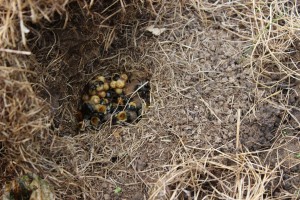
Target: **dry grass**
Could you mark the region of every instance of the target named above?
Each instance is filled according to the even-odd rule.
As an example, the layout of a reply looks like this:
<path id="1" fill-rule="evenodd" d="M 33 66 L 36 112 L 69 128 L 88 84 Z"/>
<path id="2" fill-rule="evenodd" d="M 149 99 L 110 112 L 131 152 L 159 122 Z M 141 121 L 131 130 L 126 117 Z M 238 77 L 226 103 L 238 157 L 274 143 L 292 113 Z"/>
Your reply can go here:
<path id="1" fill-rule="evenodd" d="M 291 89 L 298 84 L 299 76 L 299 34 L 300 28 L 299 17 L 299 6 L 297 2 L 283 1 L 258 1 L 248 2 L 232 2 L 231 9 L 225 12 L 224 16 L 229 19 L 229 22 L 223 24 L 223 28 L 237 35 L 248 42 L 248 46 L 245 50 L 244 54 L 246 67 L 250 67 L 253 78 L 257 86 L 256 90 L 257 104 L 266 102 L 283 111 L 288 115 L 295 119 L 299 125 L 298 120 L 291 111 L 296 108 L 290 104 L 291 97 L 297 90 Z M 265 95 L 259 95 L 263 93 Z"/>
<path id="2" fill-rule="evenodd" d="M 203 158 L 190 160 L 185 161 L 177 165 L 171 166 L 169 171 L 159 179 L 150 192 L 150 199 L 243 199 L 247 200 L 262 199 L 278 199 L 273 195 L 281 178 L 277 168 L 271 168 L 262 164 L 259 157 L 250 153 L 230 154 L 225 154 L 216 150 L 206 150 L 209 152 Z M 282 198 L 292 198 L 293 194 L 283 194 L 278 195 Z M 214 153 L 219 155 L 212 157 L 208 154 L 214 154 Z"/>
<path id="3" fill-rule="evenodd" d="M 18 68 L 1 66 L 0 69 L 1 73 L 0 78 L 1 92 L 0 94 L 1 98 L 0 102 L 1 116 L 0 141 L 6 143 L 6 142 L 19 143 L 25 142 L 33 138 L 34 135 L 37 134 L 42 135 L 45 131 L 46 133 L 49 126 L 49 120 L 48 111 L 42 100 L 38 98 L 32 88 L 31 84 L 27 81 L 26 74 L 29 73 L 33 73 L 24 69 Z"/>
<path id="4" fill-rule="evenodd" d="M 28 27 L 24 26 L 27 22 L 38 23 L 41 19 L 45 19 L 51 22 L 51 19 L 56 12 L 60 14 L 65 13 L 65 7 L 69 1 L 67 0 L 54 1 L 56 2 L 46 0 L 36 1 L 30 1 L 12 0 L 14 1 L 1 0 L 0 3 L 1 16 L 0 43 L 1 48 L 22 48 L 22 45 L 25 46 L 27 45 L 27 35 L 29 31 Z M 20 46 L 19 42 L 20 39 L 22 41 Z"/>
<path id="5" fill-rule="evenodd" d="M 133 1 L 127 4 L 123 1 L 114 1 L 110 4 L 100 4 L 93 1 L 79 3 L 80 12 L 72 13 L 69 1 L 9 1 L 1 0 L 0 5 L 1 14 L 0 33 L 0 50 L 3 56 L 0 78 L 0 136 L 3 174 L 2 181 L 6 181 L 17 175 L 33 171 L 46 179 L 53 184 L 57 197 L 63 199 L 97 199 L 120 185 L 125 192 L 125 197 L 132 198 L 131 194 L 140 194 L 139 199 L 299 199 L 298 171 L 299 161 L 299 121 L 297 103 L 298 89 L 300 48 L 299 41 L 299 5 L 286 1 L 217 1 L 213 3 L 198 0 L 171 2 L 150 1 L 144 4 Z M 195 91 L 196 85 L 184 81 L 184 75 L 199 77 L 201 84 L 208 80 L 207 72 L 200 67 L 196 56 L 203 41 L 199 39 L 202 32 L 193 31 L 194 37 L 189 37 L 187 26 L 192 22 L 198 23 L 194 26 L 205 26 L 210 27 L 216 24 L 232 35 L 236 35 L 240 43 L 245 45 L 242 60 L 245 68 L 250 70 L 254 84 L 254 102 L 246 112 L 237 111 L 233 146 L 224 152 L 217 147 L 218 143 L 203 147 L 207 132 L 202 138 L 194 140 L 187 137 L 188 131 L 197 132 L 199 125 L 186 124 L 185 117 L 180 111 L 195 104 L 216 120 L 209 125 L 219 127 L 225 120 L 215 110 L 209 99 L 205 99 L 201 96 L 189 96 L 188 91 Z M 150 82 L 152 88 L 151 105 L 146 117 L 136 125 L 113 128 L 107 127 L 99 131 L 91 130 L 74 136 L 76 102 L 81 91 L 80 87 L 98 71 L 112 72 L 120 70 L 117 66 L 130 73 L 142 70 L 152 75 Z M 240 140 L 243 134 L 241 130 L 247 117 L 254 115 L 259 108 L 268 104 L 281 112 L 281 120 L 270 148 L 251 152 L 244 147 Z M 143 29 L 148 23 L 167 28 L 169 35 L 156 38 L 148 38 L 144 36 Z M 45 88 L 50 96 L 49 104 L 58 106 L 48 110 L 49 106 L 38 97 L 39 89 L 33 90 L 28 78 L 36 83 L 37 88 Z M 65 28 L 58 31 L 50 30 L 56 38 L 51 38 L 49 32 L 54 13 L 65 14 L 65 18 L 57 24 Z M 33 23 L 41 24 L 40 30 L 30 27 L 32 34 L 29 42 L 26 25 Z M 61 96 L 54 97 L 62 84 L 68 85 Z M 61 120 L 58 127 L 51 120 L 53 116 Z M 291 190 L 283 188 L 288 181 L 292 181 Z M 69 36 L 69 42 L 63 43 L 65 34 Z M 149 166 L 143 165 L 146 159 Z M 99 55 L 99 44 L 102 50 Z M 77 79 L 71 80 L 74 75 Z"/>

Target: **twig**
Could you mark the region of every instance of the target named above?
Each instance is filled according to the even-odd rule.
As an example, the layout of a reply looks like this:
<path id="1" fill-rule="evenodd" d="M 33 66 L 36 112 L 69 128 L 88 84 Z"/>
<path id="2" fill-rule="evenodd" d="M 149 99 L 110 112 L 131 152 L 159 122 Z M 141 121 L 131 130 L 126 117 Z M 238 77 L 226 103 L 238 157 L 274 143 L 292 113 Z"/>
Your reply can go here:
<path id="1" fill-rule="evenodd" d="M 16 50 L 8 49 L 0 48 L 0 50 L 1 52 L 12 53 L 26 55 L 31 55 L 31 52 L 29 51 L 24 51 Z"/>
<path id="2" fill-rule="evenodd" d="M 240 125 L 241 121 L 240 123 L 241 119 L 240 121 L 241 115 L 241 109 L 238 109 L 237 112 L 237 123 L 236 138 L 236 149 L 239 149 L 240 147 Z"/>

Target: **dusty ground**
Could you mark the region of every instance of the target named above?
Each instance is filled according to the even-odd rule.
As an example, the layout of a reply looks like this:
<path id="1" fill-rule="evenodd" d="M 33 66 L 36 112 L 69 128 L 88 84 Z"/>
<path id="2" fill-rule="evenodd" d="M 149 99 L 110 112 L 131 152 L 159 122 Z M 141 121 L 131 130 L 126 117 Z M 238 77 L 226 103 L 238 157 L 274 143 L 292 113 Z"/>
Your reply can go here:
<path id="1" fill-rule="evenodd" d="M 66 199 L 148 199 L 150 190 L 164 174 L 171 170 L 173 165 L 184 163 L 189 160 L 218 156 L 222 152 L 230 154 L 239 152 L 236 145 L 237 133 L 240 137 L 240 144 L 245 150 L 255 152 L 262 165 L 270 165 L 278 170 L 278 177 L 283 177 L 283 183 L 266 192 L 265 196 L 271 199 L 282 193 L 295 193 L 299 183 L 299 160 L 293 159 L 296 153 L 300 152 L 298 128 L 299 110 L 293 109 L 294 118 L 287 116 L 286 111 L 279 106 L 281 99 L 285 100 L 285 91 L 278 87 L 268 88 L 262 87 L 253 80 L 253 70 L 247 64 L 249 42 L 226 30 L 221 26 L 228 21 L 209 19 L 205 21 L 193 7 L 188 6 L 158 10 L 159 16 L 151 15 L 149 11 L 128 10 L 128 19 L 114 27 L 108 35 L 101 35 L 101 30 L 80 14 L 74 16 L 63 30 L 64 21 L 57 17 L 53 23 L 44 23 L 44 27 L 31 25 L 33 32 L 29 46 L 34 55 L 30 61 L 35 64 L 31 69 L 39 75 L 30 78 L 35 84 L 35 91 L 51 105 L 51 113 L 54 117 L 51 127 L 52 133 L 37 145 L 27 147 L 28 152 L 37 152 L 32 157 L 41 158 L 36 163 L 37 171 L 53 183 L 59 197 Z M 151 89 L 151 103 L 143 119 L 137 124 L 124 127 L 106 127 L 100 131 L 90 130 L 78 134 L 76 116 L 79 100 L 84 84 L 97 73 L 108 74 L 119 71 L 149 73 Z M 292 80 L 293 84 L 286 90 L 290 91 L 289 104 L 298 107 L 299 81 Z M 167 30 L 156 37 L 144 30 L 150 25 Z M 109 47 L 100 42 L 103 37 L 114 37 Z M 118 187 L 122 188 L 122 192 L 117 194 L 113 191 Z M 285 160 L 278 169 L 277 163 Z M 176 184 L 170 186 L 169 190 L 175 189 Z M 273 101 L 270 96 L 277 98 L 278 102 Z M 194 191 L 186 185 L 185 190 Z M 142 18 L 141 12 L 147 13 Z M 47 167 L 40 162 L 48 163 Z M 111 26 L 115 25 L 111 19 Z M 269 148 L 276 149 L 270 152 Z"/>

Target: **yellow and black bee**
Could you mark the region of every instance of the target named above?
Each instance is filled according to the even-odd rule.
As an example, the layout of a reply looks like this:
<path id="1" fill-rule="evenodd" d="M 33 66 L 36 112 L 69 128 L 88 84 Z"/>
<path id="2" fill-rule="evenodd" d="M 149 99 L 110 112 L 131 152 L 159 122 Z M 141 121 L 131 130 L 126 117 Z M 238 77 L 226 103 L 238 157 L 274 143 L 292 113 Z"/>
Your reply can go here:
<path id="1" fill-rule="evenodd" d="M 128 110 L 135 111 L 137 110 L 137 106 L 135 102 L 134 101 L 130 101 L 132 102 L 129 102 L 128 106 Z"/>

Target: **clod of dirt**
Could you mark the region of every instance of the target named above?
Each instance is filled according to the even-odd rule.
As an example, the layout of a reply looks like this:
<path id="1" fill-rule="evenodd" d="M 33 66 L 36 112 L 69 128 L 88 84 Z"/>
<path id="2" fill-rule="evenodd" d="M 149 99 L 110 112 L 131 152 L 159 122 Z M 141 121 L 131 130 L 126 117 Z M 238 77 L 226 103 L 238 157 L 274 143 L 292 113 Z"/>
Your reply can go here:
<path id="1" fill-rule="evenodd" d="M 128 123 L 136 123 L 140 118 L 149 101 L 149 97 L 150 87 L 148 83 L 137 79 L 133 76 L 129 78 L 127 74 L 123 73 L 124 74 L 113 74 L 110 80 L 106 77 L 99 75 L 93 79 L 85 86 L 79 108 L 79 113 L 78 117 L 80 122 L 80 129 L 83 130 L 87 126 L 91 126 L 95 128 L 101 127 L 104 123 L 108 121 L 113 125 L 118 124 L 125 125 Z"/>

